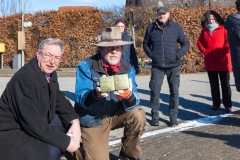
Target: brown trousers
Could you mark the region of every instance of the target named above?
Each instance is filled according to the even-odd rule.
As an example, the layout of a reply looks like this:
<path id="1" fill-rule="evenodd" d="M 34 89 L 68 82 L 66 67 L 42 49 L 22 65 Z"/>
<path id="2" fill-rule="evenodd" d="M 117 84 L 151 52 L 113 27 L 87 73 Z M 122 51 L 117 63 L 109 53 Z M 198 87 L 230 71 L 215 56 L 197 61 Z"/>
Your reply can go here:
<path id="1" fill-rule="evenodd" d="M 128 112 L 126 112 L 123 110 L 119 111 L 116 115 L 109 117 L 104 118 L 102 125 L 89 128 L 81 127 L 82 133 L 82 142 L 84 153 L 85 160 L 109 160 L 109 137 L 110 131 L 116 129 L 120 128 L 124 128 L 124 131 L 122 139 L 122 150 L 125 154 L 127 156 L 131 157 L 135 159 L 140 159 L 142 152 L 140 145 L 140 138 L 144 131 L 144 128 L 146 124 L 146 119 L 144 110 L 139 106 Z"/>

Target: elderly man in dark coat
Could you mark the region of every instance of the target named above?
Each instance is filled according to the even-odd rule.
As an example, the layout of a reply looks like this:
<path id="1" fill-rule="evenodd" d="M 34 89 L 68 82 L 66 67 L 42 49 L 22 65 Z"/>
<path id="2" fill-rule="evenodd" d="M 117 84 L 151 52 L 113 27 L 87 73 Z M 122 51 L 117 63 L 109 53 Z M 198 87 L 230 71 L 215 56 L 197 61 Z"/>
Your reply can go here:
<path id="1" fill-rule="evenodd" d="M 62 40 L 49 38 L 41 42 L 34 58 L 32 59 L 14 75 L 7 85 L 5 90 L 2 95 L 0 101 L 0 148 L 1 152 L 0 157 L 1 160 L 46 160 L 50 159 L 59 160 L 62 151 L 75 152 L 79 147 L 81 134 L 78 115 L 75 112 L 71 104 L 65 97 L 63 93 L 59 90 L 59 86 L 57 78 L 56 70 L 60 62 L 64 47 Z"/>

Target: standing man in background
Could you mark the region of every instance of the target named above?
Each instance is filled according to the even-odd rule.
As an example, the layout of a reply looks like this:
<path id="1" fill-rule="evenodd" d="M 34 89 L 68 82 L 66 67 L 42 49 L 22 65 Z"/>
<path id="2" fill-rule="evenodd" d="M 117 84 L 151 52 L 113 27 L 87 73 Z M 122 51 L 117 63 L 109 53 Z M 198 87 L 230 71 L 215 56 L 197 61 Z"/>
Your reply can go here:
<path id="1" fill-rule="evenodd" d="M 236 88 L 239 93 L 240 91 L 240 0 L 236 0 L 235 4 L 236 6 L 237 12 L 238 13 L 229 15 L 225 22 L 224 26 L 227 30 L 229 46 L 230 47 L 230 51 L 232 62 L 233 71 L 235 82 Z"/>
<path id="2" fill-rule="evenodd" d="M 179 96 L 180 74 L 181 62 L 180 58 L 187 52 L 190 46 L 189 40 L 185 35 L 182 28 L 178 23 L 170 21 L 169 18 L 170 14 L 168 8 L 164 7 L 159 7 L 157 10 L 157 17 L 156 21 L 149 25 L 146 30 L 143 45 L 144 50 L 148 56 L 148 57 L 152 59 L 151 79 L 150 80 L 149 86 L 151 93 L 150 101 L 152 110 L 151 112 L 152 116 L 152 126 L 159 126 L 159 102 L 161 87 L 163 83 L 164 75 L 166 74 L 169 87 L 170 91 L 169 114 L 170 122 L 170 126 L 178 126 L 177 118 L 179 102 Z M 178 46 L 180 43 L 180 49 Z"/>

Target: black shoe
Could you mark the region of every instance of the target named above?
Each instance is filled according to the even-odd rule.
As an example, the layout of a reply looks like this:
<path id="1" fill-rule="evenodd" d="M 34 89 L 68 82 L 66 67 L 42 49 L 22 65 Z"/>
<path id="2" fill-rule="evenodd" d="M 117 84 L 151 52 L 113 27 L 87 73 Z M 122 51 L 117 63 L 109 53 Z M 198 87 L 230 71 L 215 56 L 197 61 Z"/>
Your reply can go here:
<path id="1" fill-rule="evenodd" d="M 232 112 L 232 109 L 231 108 L 227 108 L 226 107 L 225 112 L 228 113 Z"/>
<path id="2" fill-rule="evenodd" d="M 170 125 L 168 126 L 173 127 L 177 127 L 178 126 L 178 122 L 170 122 Z"/>
<path id="3" fill-rule="evenodd" d="M 151 126 L 159 126 L 159 121 L 157 120 L 152 120 L 151 122 Z"/>
<path id="4" fill-rule="evenodd" d="M 221 107 L 214 106 L 213 107 L 212 105 L 211 110 L 217 110 Z"/>

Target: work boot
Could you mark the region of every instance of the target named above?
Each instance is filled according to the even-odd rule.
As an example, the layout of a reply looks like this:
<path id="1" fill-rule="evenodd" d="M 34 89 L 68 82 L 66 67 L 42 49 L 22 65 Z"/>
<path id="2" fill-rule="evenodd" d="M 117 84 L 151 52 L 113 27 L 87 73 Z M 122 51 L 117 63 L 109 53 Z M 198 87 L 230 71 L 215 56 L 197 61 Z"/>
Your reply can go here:
<path id="1" fill-rule="evenodd" d="M 178 125 L 178 123 L 176 122 L 170 122 L 170 125 L 168 126 L 173 127 L 177 127 Z"/>
<path id="2" fill-rule="evenodd" d="M 169 126 L 171 127 L 175 127 L 179 125 L 178 124 L 177 118 L 173 117 L 175 118 L 170 118 L 170 122 Z"/>
<path id="3" fill-rule="evenodd" d="M 150 124 L 152 126 L 159 126 L 159 115 L 155 113 L 152 113 L 152 120 Z"/>
<path id="4" fill-rule="evenodd" d="M 154 120 L 154 118 L 151 122 L 151 126 L 159 126 L 159 120 Z"/>

